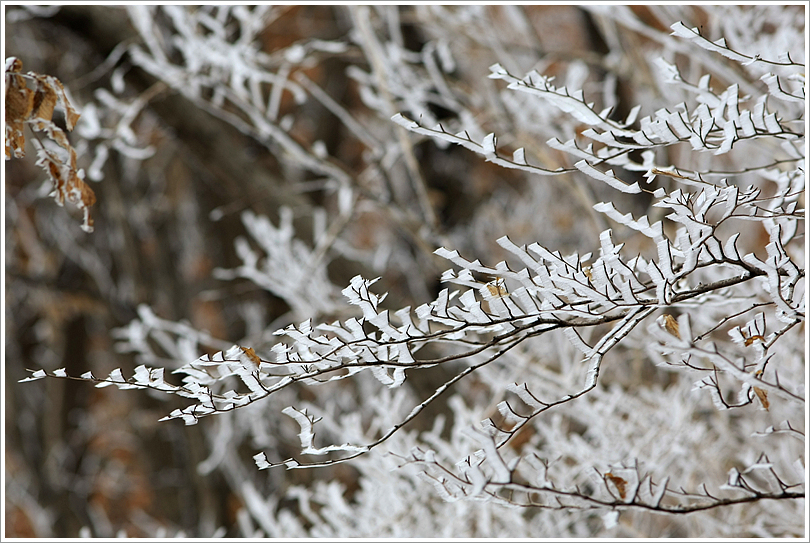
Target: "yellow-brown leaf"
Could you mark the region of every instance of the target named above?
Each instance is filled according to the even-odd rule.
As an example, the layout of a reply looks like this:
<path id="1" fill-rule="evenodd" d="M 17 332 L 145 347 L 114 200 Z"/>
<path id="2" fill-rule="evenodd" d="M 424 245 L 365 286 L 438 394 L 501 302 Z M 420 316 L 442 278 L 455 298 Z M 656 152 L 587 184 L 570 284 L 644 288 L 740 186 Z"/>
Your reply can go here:
<path id="1" fill-rule="evenodd" d="M 487 288 L 493 296 L 504 296 L 509 294 L 502 280 L 498 280 L 487 284 Z"/>
<path id="2" fill-rule="evenodd" d="M 7 85 L 5 99 L 6 111 L 5 158 L 23 158 L 25 143 L 24 127 L 27 123 L 32 130 L 45 132 L 49 138 L 68 154 L 54 152 L 44 147 L 40 141 L 34 140 L 38 153 L 37 164 L 45 169 L 54 184 L 53 195 L 57 204 L 63 205 L 66 199 L 82 210 L 84 217 L 82 228 L 90 233 L 93 229 L 93 222 L 88 209 L 97 201 L 94 192 L 84 181 L 77 166 L 76 153 L 65 134 L 53 121 L 54 110 L 58 103 L 64 109 L 67 129 L 72 130 L 80 116 L 69 102 L 64 88 L 56 77 L 31 72 L 21 76 L 22 61 L 12 57 L 6 64 L 6 77 Z M 34 81 L 35 90 L 28 89 L 27 80 Z"/>
<path id="3" fill-rule="evenodd" d="M 261 364 L 261 358 L 256 354 L 254 348 L 239 347 L 243 352 L 252 362 L 258 366 Z"/>
<path id="4" fill-rule="evenodd" d="M 764 390 L 758 387 L 754 386 L 753 389 L 757 397 L 765 410 L 769 410 L 769 401 L 767 397 L 767 391 Z"/>
<path id="5" fill-rule="evenodd" d="M 618 492 L 621 499 L 624 499 L 626 496 L 626 491 L 627 481 L 620 477 L 614 475 L 610 472 L 605 473 L 605 478 L 612 483 L 616 488 Z"/>
<path id="6" fill-rule="evenodd" d="M 679 326 L 677 321 L 672 315 L 668 314 L 663 314 L 662 317 L 664 328 L 671 334 L 680 339 Z"/>

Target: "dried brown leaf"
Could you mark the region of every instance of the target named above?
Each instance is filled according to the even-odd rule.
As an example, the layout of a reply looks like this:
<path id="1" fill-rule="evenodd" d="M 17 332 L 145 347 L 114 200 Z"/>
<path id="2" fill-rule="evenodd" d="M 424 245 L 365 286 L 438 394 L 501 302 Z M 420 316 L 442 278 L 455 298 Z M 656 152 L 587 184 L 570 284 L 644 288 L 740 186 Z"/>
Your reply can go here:
<path id="1" fill-rule="evenodd" d="M 34 92 L 27 88 L 25 80 L 22 76 L 16 75 L 22 68 L 22 62 L 17 58 L 7 59 L 5 78 L 6 87 L 5 94 L 5 159 L 9 160 L 12 155 L 16 158 L 24 158 L 25 137 L 23 129 L 25 122 L 29 117 L 33 108 Z"/>
<path id="2" fill-rule="evenodd" d="M 261 364 L 261 358 L 256 354 L 254 348 L 239 347 L 243 352 L 252 362 L 258 366 Z"/>
<path id="3" fill-rule="evenodd" d="M 758 387 L 754 386 L 753 389 L 757 397 L 765 410 L 769 410 L 769 401 L 767 397 L 767 391 L 764 390 Z"/>
<path id="4" fill-rule="evenodd" d="M 51 121 L 57 102 L 57 96 L 52 86 L 48 84 L 41 76 L 36 76 L 37 86 L 34 97 L 33 107 L 30 116 L 32 120 L 40 120 Z"/>
<path id="5" fill-rule="evenodd" d="M 663 314 L 662 319 L 664 328 L 671 334 L 680 339 L 679 326 L 677 321 L 672 315 L 668 314 Z"/>
<path id="6" fill-rule="evenodd" d="M 624 499 L 626 495 L 626 491 L 627 481 L 620 477 L 614 475 L 610 472 L 605 473 L 605 479 L 611 482 L 616 488 L 618 492 L 621 499 Z"/>
<path id="7" fill-rule="evenodd" d="M 493 296 L 505 296 L 509 294 L 502 280 L 498 280 L 487 284 L 487 288 Z"/>
<path id="8" fill-rule="evenodd" d="M 34 140 L 37 147 L 39 157 L 37 164 L 46 170 L 54 184 L 53 196 L 58 205 L 62 206 L 66 200 L 75 205 L 83 211 L 84 217 L 82 229 L 91 233 L 93 229 L 93 220 L 89 213 L 89 208 L 97 201 L 92 189 L 85 183 L 76 166 L 76 154 L 74 149 L 70 147 L 66 150 L 69 156 L 67 161 L 56 153 L 43 147 L 38 141 Z"/>
<path id="9" fill-rule="evenodd" d="M 758 340 L 764 343 L 764 337 L 761 335 L 754 335 L 745 339 L 744 344 L 746 346 L 750 346 L 754 341 Z"/>
<path id="10" fill-rule="evenodd" d="M 33 139 L 38 155 L 37 164 L 45 169 L 54 184 L 53 196 L 60 207 L 67 200 L 83 211 L 84 217 L 82 228 L 89 233 L 93 230 L 93 222 L 88 209 L 97 201 L 94 192 L 84 181 L 83 176 L 77 166 L 76 153 L 63 130 L 53 123 L 53 114 L 57 104 L 64 109 L 67 129 L 72 130 L 80 116 L 72 106 L 60 81 L 56 77 L 29 72 L 26 76 L 21 75 L 22 61 L 11 56 L 6 62 L 6 92 L 5 96 L 6 112 L 5 159 L 24 157 L 25 136 L 23 130 L 26 123 L 34 131 L 45 133 L 63 152 L 46 149 L 42 142 Z M 36 89 L 30 90 L 26 81 L 32 81 Z"/>
<path id="11" fill-rule="evenodd" d="M 63 86 L 59 80 L 53 76 L 29 73 L 37 82 L 37 93 L 42 95 L 41 101 L 38 105 L 35 98 L 35 110 L 31 115 L 44 120 L 52 120 L 53 110 L 57 103 L 61 106 L 65 114 L 66 126 L 69 131 L 73 129 L 80 116 L 72 106 L 67 98 L 65 90 Z"/>

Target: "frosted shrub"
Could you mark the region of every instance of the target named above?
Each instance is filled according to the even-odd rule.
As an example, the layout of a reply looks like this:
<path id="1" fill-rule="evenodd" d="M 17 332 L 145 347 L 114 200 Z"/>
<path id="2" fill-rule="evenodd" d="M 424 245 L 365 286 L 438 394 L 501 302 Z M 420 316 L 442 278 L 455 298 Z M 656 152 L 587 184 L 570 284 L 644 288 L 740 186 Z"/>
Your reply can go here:
<path id="1" fill-rule="evenodd" d="M 707 30 L 671 20 L 668 33 L 646 25 L 628 7 L 588 8 L 610 39 L 596 107 L 581 89 L 598 81 L 585 63 L 571 63 L 567 72 L 551 67 L 573 87 L 541 72 L 551 62 L 534 58 L 535 69 L 524 73 L 528 52 L 507 53 L 482 7 L 418 6 L 413 13 L 433 38 L 420 52 L 405 48 L 395 7 L 344 8 L 350 31 L 344 40 L 301 42 L 269 56 L 254 46 L 270 7 L 213 12 L 168 6 L 128 9 L 141 41 L 129 49 L 132 62 L 195 104 L 269 146 L 294 178 L 304 170 L 318 175 L 329 201 L 313 215 L 312 244 L 295 233 L 292 209 L 282 208 L 279 223 L 247 210 L 240 215 L 249 238 L 234 242 L 241 265 L 213 272 L 221 280 L 245 279 L 285 301 L 290 311 L 268 326 L 246 305 L 247 339 L 234 345 L 187 325 L 164 320 L 142 305 L 138 318 L 116 332 L 119 352 L 135 352 L 142 362 L 131 375 L 37 369 L 26 381 L 52 377 L 179 396 L 187 402 L 162 418 L 206 426 L 210 453 L 199 471 L 220 470 L 245 503 L 236 518 L 243 536 L 561 536 L 665 534 L 650 511 L 697 520 L 680 528 L 690 534 L 779 536 L 803 534 L 806 285 L 804 264 L 805 72 L 802 29 L 789 17 L 783 33 L 747 35 L 755 22 L 772 12 L 726 6 L 706 13 L 726 39 L 709 39 Z M 434 144 L 451 157 L 490 163 L 529 178 L 524 203 L 506 195 L 465 226 L 442 229 L 415 148 Z M 401 247 L 359 249 L 347 234 L 363 213 L 389 216 L 445 262 L 438 295 L 406 306 L 391 304 L 382 278 L 360 275 L 336 288 L 327 267 L 338 256 L 380 273 L 389 265 L 408 273 L 432 273 L 435 259 L 400 256 Z M 283 91 L 301 105 L 311 96 L 333 113 L 366 148 L 360 174 L 338 164 L 318 141 L 307 147 L 294 137 L 296 113 L 281 114 Z M 596 213 L 573 217 L 573 227 L 595 235 L 574 251 L 508 229 L 492 240 L 480 240 L 473 232 L 528 224 L 538 232 L 547 228 L 537 206 L 551 207 L 540 183 L 563 183 Z M 319 54 L 341 54 L 353 49 L 367 61 L 347 67 L 369 116 L 357 119 L 303 74 L 288 76 Z M 458 66 L 461 47 L 476 48 L 490 40 L 507 55 L 473 91 L 445 81 L 471 66 Z M 287 486 L 284 499 L 296 502 L 295 512 L 280 505 L 281 495 L 263 492 L 251 470 L 326 470 L 333 478 Z M 636 88 L 637 105 L 617 119 L 616 74 L 627 79 L 629 62 L 642 62 L 650 84 Z M 635 31 L 657 46 L 638 49 L 630 61 L 620 31 Z M 505 8 L 501 14 L 521 37 L 528 23 L 517 8 Z M 443 16 L 449 33 L 466 27 L 463 40 L 431 27 L 432 17 Z M 246 466 L 235 450 L 249 442 L 255 466 Z M 172 26 L 171 39 L 156 31 L 158 11 Z M 240 27 L 234 38 L 224 32 L 226 18 Z M 347 479 L 342 464 L 358 471 Z M 198 356 L 205 345 L 219 352 Z"/>

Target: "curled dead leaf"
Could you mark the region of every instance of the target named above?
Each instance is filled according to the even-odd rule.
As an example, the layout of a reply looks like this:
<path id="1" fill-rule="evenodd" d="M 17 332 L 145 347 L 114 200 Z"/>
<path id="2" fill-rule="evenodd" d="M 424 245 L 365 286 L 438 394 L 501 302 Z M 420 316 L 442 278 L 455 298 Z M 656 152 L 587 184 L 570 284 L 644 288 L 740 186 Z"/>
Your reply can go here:
<path id="1" fill-rule="evenodd" d="M 767 395 L 767 391 L 758 387 L 754 386 L 753 390 L 760 402 L 765 410 L 769 410 L 769 401 Z"/>
<path id="2" fill-rule="evenodd" d="M 764 337 L 761 335 L 753 335 L 753 336 L 745 338 L 744 345 L 746 346 L 750 346 L 754 341 L 758 340 L 764 343 Z"/>
<path id="3" fill-rule="evenodd" d="M 5 101 L 6 110 L 5 149 L 5 159 L 25 157 L 25 141 L 24 127 L 26 123 L 34 132 L 43 132 L 53 144 L 50 149 L 39 139 L 33 140 L 38 156 L 37 164 L 45 170 L 54 184 L 52 195 L 58 205 L 62 206 L 66 200 L 81 209 L 84 215 L 82 229 L 88 232 L 93 232 L 93 221 L 88 210 L 97 201 L 94 192 L 85 182 L 83 172 L 77 168 L 76 152 L 70 144 L 66 135 L 53 121 L 54 110 L 58 104 L 64 111 L 67 130 L 72 130 L 80 116 L 69 102 L 64 87 L 58 79 L 52 76 L 30 72 L 22 74 L 22 60 L 11 56 L 5 62 L 5 80 L 6 84 Z"/>
<path id="4" fill-rule="evenodd" d="M 668 314 L 663 314 L 662 319 L 663 327 L 671 334 L 680 339 L 679 326 L 677 321 L 672 315 Z"/>
<path id="5" fill-rule="evenodd" d="M 5 93 L 5 157 L 8 161 L 12 155 L 16 158 L 24 157 L 25 136 L 23 130 L 25 120 L 29 118 L 33 108 L 34 98 L 34 92 L 26 87 L 25 79 L 20 75 L 16 75 L 22 70 L 22 63 L 19 59 L 12 57 L 6 60 L 5 79 L 6 88 Z"/>
<path id="6" fill-rule="evenodd" d="M 486 284 L 487 288 L 492 296 L 504 296 L 509 294 L 505 286 L 503 279 L 500 279 Z"/>
<path id="7" fill-rule="evenodd" d="M 614 475 L 610 472 L 605 473 L 605 479 L 613 484 L 616 488 L 618 492 L 621 499 L 624 499 L 626 496 L 626 491 L 627 481 L 620 477 Z"/>
<path id="8" fill-rule="evenodd" d="M 262 360 L 255 352 L 254 348 L 248 348 L 239 346 L 243 352 L 257 367 L 261 364 Z"/>

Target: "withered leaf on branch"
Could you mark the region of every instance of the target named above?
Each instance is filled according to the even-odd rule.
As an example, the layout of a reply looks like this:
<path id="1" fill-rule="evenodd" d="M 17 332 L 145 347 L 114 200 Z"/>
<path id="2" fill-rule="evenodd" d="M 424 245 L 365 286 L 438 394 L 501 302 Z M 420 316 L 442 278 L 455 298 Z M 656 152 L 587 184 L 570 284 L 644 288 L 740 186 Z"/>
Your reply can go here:
<path id="1" fill-rule="evenodd" d="M 22 65 L 21 60 L 12 57 L 6 60 L 5 75 L 6 90 L 5 95 L 5 156 L 6 160 L 10 159 L 13 152 L 15 158 L 22 158 L 24 154 L 25 137 L 23 132 L 24 122 L 29 119 L 33 108 L 34 92 L 27 88 L 23 77 L 15 74 L 20 72 Z"/>
<path id="2" fill-rule="evenodd" d="M 486 284 L 488 291 L 494 296 L 505 296 L 509 294 L 502 280 L 499 280 Z"/>
<path id="3" fill-rule="evenodd" d="M 668 314 L 663 314 L 662 319 L 663 327 L 671 334 L 680 339 L 680 335 L 678 322 L 672 315 Z"/>
<path id="4" fill-rule="evenodd" d="M 58 104 L 64 111 L 67 130 L 72 130 L 80 116 L 69 102 L 61 82 L 56 77 L 30 72 L 22 74 L 22 60 L 10 56 L 5 63 L 5 107 L 5 160 L 25 157 L 25 141 L 24 127 L 26 123 L 34 132 L 43 132 L 58 148 L 49 149 L 37 137 L 34 141 L 38 156 L 37 164 L 47 172 L 54 184 L 53 195 L 58 205 L 63 205 L 66 199 L 84 212 L 82 229 L 88 232 L 93 231 L 93 222 L 88 209 L 97 201 L 94 192 L 85 182 L 83 172 L 78 169 L 76 153 L 70 144 L 65 133 L 53 122 L 53 113 Z M 28 87 L 29 81 L 34 86 L 33 90 Z"/>
<path id="5" fill-rule="evenodd" d="M 766 411 L 769 410 L 769 401 L 767 395 L 767 391 L 756 386 L 752 388 L 757 397 Z"/>
<path id="6" fill-rule="evenodd" d="M 258 367 L 262 361 L 260 357 L 256 354 L 254 349 L 252 348 L 240 347 L 244 354 Z"/>
<path id="7" fill-rule="evenodd" d="M 627 481 L 620 477 L 616 476 L 610 472 L 605 473 L 605 479 L 613 483 L 617 490 L 621 499 L 624 499 L 626 496 L 626 491 Z"/>
<path id="8" fill-rule="evenodd" d="M 764 343 L 765 339 L 762 335 L 753 335 L 753 336 L 745 338 L 744 344 L 746 347 L 752 345 L 754 342 L 758 340 Z"/>

